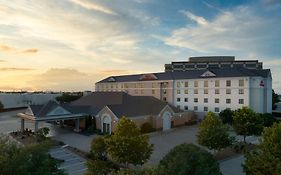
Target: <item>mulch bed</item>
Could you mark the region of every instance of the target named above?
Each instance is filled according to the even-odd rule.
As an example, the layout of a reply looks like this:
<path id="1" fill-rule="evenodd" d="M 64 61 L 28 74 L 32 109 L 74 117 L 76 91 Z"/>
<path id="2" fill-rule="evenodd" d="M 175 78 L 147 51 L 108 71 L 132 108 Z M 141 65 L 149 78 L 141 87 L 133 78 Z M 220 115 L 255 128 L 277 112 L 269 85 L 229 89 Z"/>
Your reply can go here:
<path id="1" fill-rule="evenodd" d="M 239 144 L 236 148 L 235 150 L 235 146 L 231 146 L 224 149 L 215 154 L 214 155 L 215 159 L 219 161 L 227 159 L 235 156 L 240 155 L 244 153 L 244 151 L 248 151 L 252 150 L 257 149 L 257 145 L 251 144 L 245 144 L 245 145 L 241 143 L 242 144 Z"/>

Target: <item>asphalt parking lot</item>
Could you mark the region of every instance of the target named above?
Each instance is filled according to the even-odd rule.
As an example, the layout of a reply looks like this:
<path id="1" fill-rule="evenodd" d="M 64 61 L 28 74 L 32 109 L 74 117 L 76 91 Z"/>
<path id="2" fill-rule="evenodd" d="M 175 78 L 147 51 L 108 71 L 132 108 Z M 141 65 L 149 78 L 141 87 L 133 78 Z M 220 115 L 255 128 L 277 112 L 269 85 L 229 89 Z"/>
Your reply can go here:
<path id="1" fill-rule="evenodd" d="M 55 158 L 57 159 L 64 160 L 64 161 L 60 166 L 59 168 L 63 169 L 70 175 L 83 175 L 86 171 L 87 169 L 85 164 L 86 162 L 86 160 L 77 155 L 73 153 L 65 147 L 57 147 L 59 148 L 54 148 L 49 151 L 50 155 Z"/>

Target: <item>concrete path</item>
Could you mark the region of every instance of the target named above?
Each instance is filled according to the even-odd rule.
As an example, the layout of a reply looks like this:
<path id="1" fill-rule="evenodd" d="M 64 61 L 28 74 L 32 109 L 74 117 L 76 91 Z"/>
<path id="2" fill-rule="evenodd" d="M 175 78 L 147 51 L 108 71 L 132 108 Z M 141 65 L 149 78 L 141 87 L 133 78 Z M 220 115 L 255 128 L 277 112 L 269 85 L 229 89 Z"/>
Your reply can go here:
<path id="1" fill-rule="evenodd" d="M 87 170 L 87 168 L 85 164 L 86 162 L 86 160 L 79 156 L 73 153 L 66 148 L 64 147 L 57 147 L 59 148 L 54 148 L 49 151 L 50 155 L 55 158 L 60 160 L 64 160 L 64 161 L 60 166 L 59 168 L 64 170 L 70 175 L 83 175 Z"/>
<path id="2" fill-rule="evenodd" d="M 220 169 L 223 174 L 224 175 L 245 175 L 245 173 L 243 171 L 242 165 L 241 165 L 244 161 L 244 156 L 242 155 L 240 155 L 231 159 L 225 160 L 220 162 Z"/>

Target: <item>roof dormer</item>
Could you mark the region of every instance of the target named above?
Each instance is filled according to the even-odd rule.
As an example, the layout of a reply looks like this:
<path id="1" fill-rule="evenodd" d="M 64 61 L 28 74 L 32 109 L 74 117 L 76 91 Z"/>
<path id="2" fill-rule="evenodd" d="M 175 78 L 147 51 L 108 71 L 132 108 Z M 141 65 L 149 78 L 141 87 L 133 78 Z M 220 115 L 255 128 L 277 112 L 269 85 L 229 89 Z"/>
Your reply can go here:
<path id="1" fill-rule="evenodd" d="M 202 77 L 216 77 L 216 75 L 212 72 L 208 70 L 201 75 L 199 76 Z"/>
<path id="2" fill-rule="evenodd" d="M 157 80 L 158 79 L 155 75 L 151 73 L 152 74 L 142 74 L 139 78 L 140 81 L 154 80 Z"/>

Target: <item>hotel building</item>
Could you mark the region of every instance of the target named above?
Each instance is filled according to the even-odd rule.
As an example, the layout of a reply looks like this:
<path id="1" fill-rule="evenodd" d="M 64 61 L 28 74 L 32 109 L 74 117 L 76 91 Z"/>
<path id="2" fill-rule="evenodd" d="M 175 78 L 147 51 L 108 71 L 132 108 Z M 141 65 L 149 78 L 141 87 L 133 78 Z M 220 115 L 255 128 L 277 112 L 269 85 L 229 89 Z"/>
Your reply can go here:
<path id="1" fill-rule="evenodd" d="M 111 76 L 100 81 L 95 84 L 95 90 L 99 92 L 116 91 L 121 91 L 136 96 L 153 96 L 185 111 L 191 110 L 203 114 L 209 111 L 217 113 L 227 108 L 234 110 L 246 106 L 259 113 L 272 113 L 272 79 L 270 69 L 263 69 L 261 62 L 249 60 L 244 61 L 242 60 L 236 61 L 234 57 L 217 56 L 215 57 L 191 57 L 189 61 L 183 62 L 174 62 L 165 65 L 165 72 L 144 74 L 117 76 Z"/>

